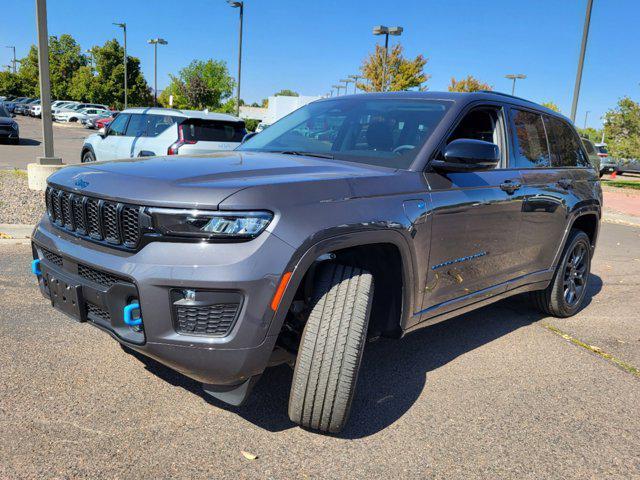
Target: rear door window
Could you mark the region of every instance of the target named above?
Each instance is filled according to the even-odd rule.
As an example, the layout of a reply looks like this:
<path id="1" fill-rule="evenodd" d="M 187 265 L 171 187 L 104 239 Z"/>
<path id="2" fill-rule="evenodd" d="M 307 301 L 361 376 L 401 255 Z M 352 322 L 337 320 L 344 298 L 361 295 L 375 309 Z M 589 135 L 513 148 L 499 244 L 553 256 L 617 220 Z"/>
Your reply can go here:
<path id="1" fill-rule="evenodd" d="M 545 123 L 549 140 L 551 152 L 551 166 L 560 168 L 565 167 L 589 166 L 588 160 L 581 147 L 576 133 L 568 124 L 558 119 L 551 117 L 545 115 Z"/>
<path id="2" fill-rule="evenodd" d="M 145 131 L 145 122 L 144 115 L 140 114 L 132 114 L 126 132 L 126 136 L 133 137 L 138 137 L 144 135 Z"/>
<path id="3" fill-rule="evenodd" d="M 549 167 L 551 164 L 548 144 L 542 117 L 540 114 L 522 110 L 512 109 L 513 126 L 515 135 L 515 149 L 514 156 L 515 166 L 519 168 L 532 168 Z"/>
<path id="4" fill-rule="evenodd" d="M 162 115 L 153 114 L 149 115 L 146 115 L 146 137 L 157 137 L 165 131 L 174 124 L 181 120 L 184 117 L 179 117 L 168 115 Z"/>
<path id="5" fill-rule="evenodd" d="M 223 142 L 241 142 L 246 132 L 245 127 L 243 122 L 214 121 L 209 120 L 191 119 L 184 122 L 181 127 L 184 135 L 184 139 L 188 141 Z"/>

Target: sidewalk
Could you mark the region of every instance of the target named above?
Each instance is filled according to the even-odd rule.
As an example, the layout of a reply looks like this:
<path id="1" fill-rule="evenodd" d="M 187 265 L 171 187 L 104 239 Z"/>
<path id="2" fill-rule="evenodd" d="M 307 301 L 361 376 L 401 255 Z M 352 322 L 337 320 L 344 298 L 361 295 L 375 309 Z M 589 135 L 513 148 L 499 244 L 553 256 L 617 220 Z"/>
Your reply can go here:
<path id="1" fill-rule="evenodd" d="M 603 190 L 603 201 L 604 205 L 603 220 L 615 223 L 621 223 L 636 226 L 640 226 L 640 191 L 636 190 L 611 187 L 605 187 Z"/>

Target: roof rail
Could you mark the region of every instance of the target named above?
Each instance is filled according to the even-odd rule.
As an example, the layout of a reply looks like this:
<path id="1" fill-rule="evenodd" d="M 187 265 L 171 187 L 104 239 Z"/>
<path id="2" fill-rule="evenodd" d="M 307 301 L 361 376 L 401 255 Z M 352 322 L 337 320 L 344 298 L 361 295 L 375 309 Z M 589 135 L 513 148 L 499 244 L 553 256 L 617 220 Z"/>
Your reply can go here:
<path id="1" fill-rule="evenodd" d="M 531 103 L 535 103 L 530 100 L 520 97 L 502 92 L 489 90 L 478 90 L 478 92 L 483 93 L 494 94 L 507 97 L 521 100 L 526 101 Z"/>

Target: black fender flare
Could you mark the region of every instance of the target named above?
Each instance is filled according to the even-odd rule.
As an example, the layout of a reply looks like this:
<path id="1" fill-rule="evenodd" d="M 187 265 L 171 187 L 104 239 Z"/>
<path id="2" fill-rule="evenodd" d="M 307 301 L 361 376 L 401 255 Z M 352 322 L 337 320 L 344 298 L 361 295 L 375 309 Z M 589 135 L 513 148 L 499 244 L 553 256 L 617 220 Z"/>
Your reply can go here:
<path id="1" fill-rule="evenodd" d="M 399 326 L 404 330 L 408 320 L 411 318 L 415 302 L 414 295 L 414 256 L 408 242 L 400 232 L 393 230 L 369 230 L 343 233 L 339 235 L 326 238 L 311 244 L 306 243 L 297 250 L 288 264 L 284 272 L 291 272 L 291 276 L 272 320 L 268 335 L 278 335 L 295 294 L 303 278 L 313 263 L 322 255 L 338 250 L 353 247 L 375 244 L 391 244 L 398 248 L 402 263 L 403 286 L 401 318 L 399 320 Z"/>
<path id="2" fill-rule="evenodd" d="M 556 268 L 564 250 L 567 240 L 573 226 L 578 219 L 578 218 L 590 215 L 595 216 L 597 220 L 596 230 L 593 243 L 595 244 L 599 234 L 599 229 L 601 218 L 601 206 L 599 202 L 594 201 L 590 202 L 586 202 L 579 204 L 569 213 L 568 218 L 567 225 L 563 234 L 562 241 L 560 243 L 553 261 L 553 269 Z"/>

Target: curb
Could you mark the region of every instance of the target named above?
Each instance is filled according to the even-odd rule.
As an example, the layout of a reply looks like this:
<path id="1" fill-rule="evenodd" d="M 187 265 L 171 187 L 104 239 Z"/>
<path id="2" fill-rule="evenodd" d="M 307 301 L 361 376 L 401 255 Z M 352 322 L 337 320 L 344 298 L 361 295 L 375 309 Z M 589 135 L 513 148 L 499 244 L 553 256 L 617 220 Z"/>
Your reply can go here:
<path id="1" fill-rule="evenodd" d="M 635 227 L 640 227 L 640 217 L 637 217 L 605 209 L 604 213 L 603 211 L 602 221 L 609 223 L 624 225 Z"/>
<path id="2" fill-rule="evenodd" d="M 0 241 L 4 242 L 9 241 L 22 241 L 30 238 L 35 225 L 23 224 L 0 224 Z"/>

